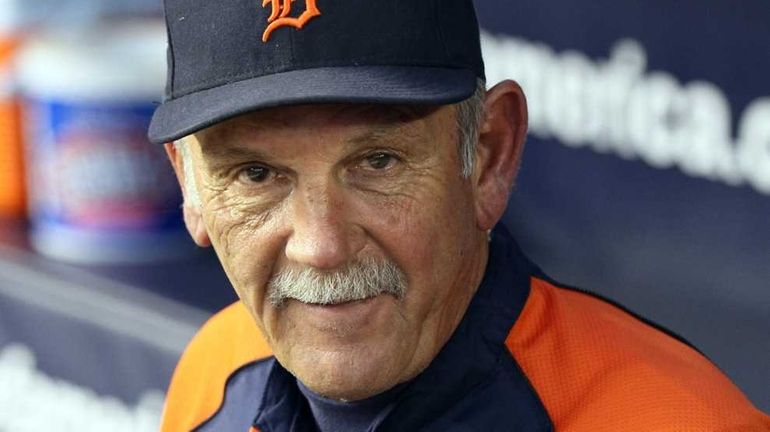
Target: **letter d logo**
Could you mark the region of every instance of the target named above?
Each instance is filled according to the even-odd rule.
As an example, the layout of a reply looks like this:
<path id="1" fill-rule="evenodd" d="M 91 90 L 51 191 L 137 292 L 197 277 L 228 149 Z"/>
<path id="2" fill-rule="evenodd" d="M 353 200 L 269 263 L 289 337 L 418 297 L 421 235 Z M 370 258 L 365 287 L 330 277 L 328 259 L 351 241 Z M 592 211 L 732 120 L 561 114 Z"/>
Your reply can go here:
<path id="1" fill-rule="evenodd" d="M 290 26 L 301 30 L 307 22 L 316 17 L 322 15 L 316 4 L 316 0 L 305 0 L 305 10 L 300 16 L 295 18 L 289 16 L 291 12 L 291 3 L 295 0 L 263 0 L 262 8 L 271 6 L 272 10 L 268 20 L 268 26 L 263 34 L 262 41 L 267 42 L 275 29 L 286 26 Z"/>

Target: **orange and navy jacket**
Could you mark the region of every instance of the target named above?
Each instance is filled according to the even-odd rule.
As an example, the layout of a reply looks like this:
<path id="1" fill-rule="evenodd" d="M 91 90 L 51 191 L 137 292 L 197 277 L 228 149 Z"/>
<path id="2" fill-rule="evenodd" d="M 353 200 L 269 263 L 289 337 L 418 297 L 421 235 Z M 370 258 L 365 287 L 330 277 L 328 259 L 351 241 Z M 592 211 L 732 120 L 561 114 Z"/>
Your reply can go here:
<path id="1" fill-rule="evenodd" d="M 455 333 L 427 369 L 407 385 L 392 411 L 372 431 L 426 431 L 459 432 L 496 431 L 633 432 L 770 431 L 770 417 L 757 410 L 724 374 L 705 357 L 681 339 L 632 315 L 622 308 L 584 292 L 559 286 L 524 258 L 505 228 L 499 227 L 493 233 L 488 267 L 483 281 Z M 205 325 L 187 348 L 171 381 L 161 431 L 274 432 L 315 430 L 311 413 L 292 376 L 271 355 L 271 351 L 243 306 L 238 302 L 219 313 Z"/>

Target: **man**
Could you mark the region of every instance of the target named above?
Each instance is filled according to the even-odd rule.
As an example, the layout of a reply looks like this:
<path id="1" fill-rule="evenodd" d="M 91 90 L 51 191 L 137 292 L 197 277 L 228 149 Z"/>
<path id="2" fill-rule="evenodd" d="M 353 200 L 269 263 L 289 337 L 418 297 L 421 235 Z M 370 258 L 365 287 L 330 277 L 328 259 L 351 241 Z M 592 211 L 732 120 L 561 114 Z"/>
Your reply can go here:
<path id="1" fill-rule="evenodd" d="M 716 367 L 686 343 L 589 294 L 560 287 L 524 258 L 505 228 L 498 225 L 517 171 L 526 134 L 527 116 L 524 95 L 517 84 L 508 80 L 486 90 L 475 14 L 470 0 L 370 1 L 166 0 L 170 70 L 167 100 L 157 110 L 150 129 L 151 140 L 165 145 L 185 194 L 185 221 L 197 245 L 214 247 L 241 301 L 216 315 L 194 339 L 181 360 L 170 386 L 163 424 L 163 431 L 529 431 L 770 430 L 770 420 L 755 408 Z"/>

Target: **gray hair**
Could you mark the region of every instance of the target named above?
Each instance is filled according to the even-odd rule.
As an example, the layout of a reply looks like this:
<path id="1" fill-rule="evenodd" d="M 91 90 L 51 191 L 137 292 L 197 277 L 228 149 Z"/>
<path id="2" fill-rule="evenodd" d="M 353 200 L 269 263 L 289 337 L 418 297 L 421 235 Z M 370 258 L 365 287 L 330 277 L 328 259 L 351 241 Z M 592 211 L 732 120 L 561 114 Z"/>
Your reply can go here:
<path id="1" fill-rule="evenodd" d="M 465 178 L 469 178 L 475 169 L 476 157 L 476 151 L 479 135 L 479 130 L 485 114 L 484 105 L 486 94 L 486 85 L 484 80 L 478 79 L 476 90 L 472 96 L 456 105 L 456 118 L 458 127 L 459 143 L 458 148 L 461 165 L 461 175 Z M 192 158 L 185 138 L 181 138 L 173 143 L 182 156 L 183 162 L 186 202 L 196 208 L 200 208 L 201 201 L 192 167 Z"/>
<path id="2" fill-rule="evenodd" d="M 484 80 L 479 79 L 477 82 L 477 89 L 471 97 L 457 104 L 457 118 L 459 138 L 459 153 L 461 164 L 461 173 L 464 178 L 469 178 L 472 174 L 475 168 L 476 158 L 476 149 L 479 137 L 479 130 L 485 114 L 484 105 L 486 94 L 486 85 Z"/>
<path id="3" fill-rule="evenodd" d="M 202 203 L 196 181 L 193 166 L 191 152 L 186 137 L 176 140 L 174 143 L 176 150 L 181 154 L 183 162 L 184 180 L 185 203 L 192 206 L 197 209 L 201 208 Z"/>

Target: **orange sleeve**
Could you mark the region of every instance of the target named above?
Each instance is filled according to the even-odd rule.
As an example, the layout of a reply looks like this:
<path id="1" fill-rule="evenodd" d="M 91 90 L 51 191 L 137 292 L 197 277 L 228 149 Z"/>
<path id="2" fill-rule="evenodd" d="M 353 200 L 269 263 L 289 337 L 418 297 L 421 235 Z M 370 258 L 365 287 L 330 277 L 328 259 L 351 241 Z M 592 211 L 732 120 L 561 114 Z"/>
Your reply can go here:
<path id="1" fill-rule="evenodd" d="M 530 298 L 505 343 L 530 380 L 550 415 L 557 431 L 582 432 L 622 431 L 635 432 L 770 431 L 770 418 L 757 410 L 724 374 L 698 352 L 663 332 L 645 324 L 618 308 L 583 293 L 559 288 L 538 279 L 532 279 Z"/>
<path id="2" fill-rule="evenodd" d="M 223 401 L 226 383 L 231 374 L 247 364 L 272 355 L 271 351 L 253 320 L 241 302 L 237 302 L 218 313 L 205 324 L 187 347 L 178 364 L 171 381 L 168 391 L 161 424 L 161 432 L 177 432 L 190 431 L 204 422 L 217 412 Z"/>

